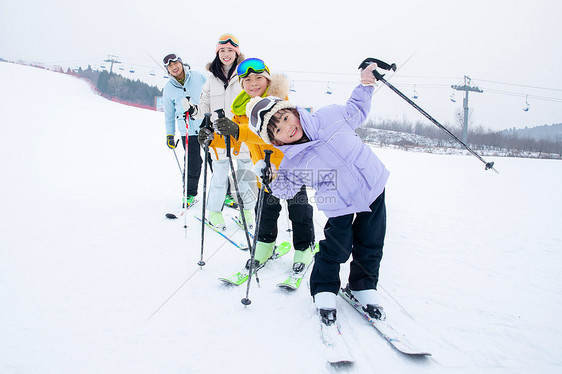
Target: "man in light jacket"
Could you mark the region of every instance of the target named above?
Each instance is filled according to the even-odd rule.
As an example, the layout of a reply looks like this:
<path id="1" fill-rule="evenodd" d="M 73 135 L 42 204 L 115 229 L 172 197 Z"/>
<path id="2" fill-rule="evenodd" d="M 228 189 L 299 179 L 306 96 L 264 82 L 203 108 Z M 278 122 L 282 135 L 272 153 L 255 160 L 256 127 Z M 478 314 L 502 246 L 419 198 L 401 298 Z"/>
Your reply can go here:
<path id="1" fill-rule="evenodd" d="M 173 53 L 164 57 L 163 61 L 169 74 L 169 80 L 163 90 L 163 103 L 165 115 L 166 136 L 167 146 L 172 150 L 176 146 L 174 137 L 177 123 L 177 128 L 180 133 L 187 159 L 187 186 L 184 186 L 184 192 L 187 188 L 183 203 L 189 207 L 195 202 L 201 170 L 202 160 L 197 136 L 201 120 L 195 120 L 194 116 L 206 78 L 202 73 L 191 71 L 189 65 L 183 63 L 180 57 Z"/>

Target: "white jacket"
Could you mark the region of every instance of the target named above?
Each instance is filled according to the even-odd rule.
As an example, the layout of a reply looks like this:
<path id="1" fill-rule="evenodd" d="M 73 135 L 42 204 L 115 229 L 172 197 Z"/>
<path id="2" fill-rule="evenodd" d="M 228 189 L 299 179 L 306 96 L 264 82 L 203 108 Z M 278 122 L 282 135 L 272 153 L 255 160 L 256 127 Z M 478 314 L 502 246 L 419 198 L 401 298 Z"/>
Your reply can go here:
<path id="1" fill-rule="evenodd" d="M 230 120 L 234 115 L 231 110 L 231 105 L 234 100 L 242 90 L 242 88 L 239 82 L 238 76 L 235 72 L 230 80 L 228 85 L 225 90 L 223 82 L 212 74 L 209 75 L 202 89 L 198 110 L 197 119 L 202 119 L 205 113 L 212 113 L 211 121 L 215 121 L 218 117 L 214 110 L 223 109 L 226 115 Z M 248 147 L 243 143 L 240 152 L 237 156 L 232 155 L 233 158 L 250 159 Z M 219 159 L 224 159 L 226 156 L 226 149 L 216 149 Z M 209 152 L 214 160 L 216 156 L 214 152 Z"/>
<path id="2" fill-rule="evenodd" d="M 238 75 L 234 74 L 229 81 L 227 88 L 225 89 L 222 81 L 210 73 L 203 87 L 198 108 L 198 118 L 202 119 L 205 113 L 213 113 L 212 120 L 216 120 L 218 118 L 214 110 L 223 109 L 226 115 L 230 120 L 234 115 L 231 110 L 231 105 L 234 100 L 242 90 L 241 86 L 238 79 Z"/>

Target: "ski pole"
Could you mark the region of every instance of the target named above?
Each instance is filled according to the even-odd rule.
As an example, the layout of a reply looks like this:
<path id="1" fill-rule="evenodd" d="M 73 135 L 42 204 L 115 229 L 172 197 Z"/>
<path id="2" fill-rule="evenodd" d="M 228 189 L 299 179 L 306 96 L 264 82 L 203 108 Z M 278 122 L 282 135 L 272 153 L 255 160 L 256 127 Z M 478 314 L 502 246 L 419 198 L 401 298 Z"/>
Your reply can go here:
<path id="1" fill-rule="evenodd" d="M 264 170 L 262 174 L 262 182 L 260 190 L 258 196 L 258 206 L 256 216 L 256 229 L 251 248 L 250 253 L 250 259 L 249 276 L 247 284 L 246 295 L 241 301 L 242 304 L 247 306 L 251 304 L 251 300 L 249 298 L 249 292 L 253 270 L 254 261 L 257 242 L 259 230 L 261 224 L 261 220 L 265 190 L 267 184 L 267 180 L 269 176 L 270 162 L 270 158 L 273 151 L 269 150 L 264 150 L 265 154 L 264 160 L 266 165 Z"/>
<path id="2" fill-rule="evenodd" d="M 187 238 L 187 211 L 189 207 L 187 203 L 188 176 L 188 153 L 189 147 L 188 149 L 189 137 L 189 121 L 187 117 L 185 119 L 186 125 L 185 148 L 184 164 L 183 173 L 183 179 L 184 183 L 183 188 L 183 196 L 182 200 L 183 208 L 185 209 L 184 214 L 184 226 L 185 238 Z"/>
<path id="3" fill-rule="evenodd" d="M 417 110 L 429 120 L 444 131 L 455 140 L 459 143 L 473 155 L 485 164 L 485 170 L 491 169 L 500 174 L 494 167 L 494 162 L 487 162 L 467 145 L 450 131 L 431 116 L 411 100 L 400 91 L 387 81 L 384 78 L 384 74 L 380 74 L 377 70 L 372 70 L 376 80 L 382 82 Z M 377 66 L 385 70 L 396 70 L 396 65 L 391 63 L 391 65 L 379 60 L 372 58 L 367 58 L 360 64 L 359 68 L 362 69 L 366 68 L 370 63 L 377 63 Z"/>
<path id="4" fill-rule="evenodd" d="M 289 211 L 288 213 L 289 205 L 287 200 L 285 200 L 285 211 L 286 215 L 287 227 L 286 231 L 288 232 L 292 232 L 292 221 L 290 221 L 289 216 Z"/>
<path id="5" fill-rule="evenodd" d="M 178 167 L 180 171 L 180 175 L 182 176 L 182 183 L 183 181 L 183 172 L 181 166 L 179 162 L 179 160 L 175 151 L 175 148 L 171 149 L 173 150 L 174 155 L 177 162 Z M 175 146 L 177 147 L 178 143 L 179 143 L 180 139 L 178 139 Z"/>
<path id="6" fill-rule="evenodd" d="M 244 212 L 244 205 L 240 193 L 238 186 L 237 178 L 232 159 L 231 154 L 230 136 L 225 134 L 224 139 L 226 147 L 226 155 L 229 161 L 230 168 L 232 173 L 233 181 L 238 202 L 239 209 L 242 220 L 243 225 L 248 246 L 249 247 L 251 246 L 251 242 L 245 217 Z M 215 110 L 219 118 L 225 117 L 224 109 Z"/>
<path id="7" fill-rule="evenodd" d="M 206 264 L 203 260 L 204 246 L 204 240 L 206 209 L 206 199 L 207 181 L 208 159 L 207 155 L 208 153 L 209 145 L 205 142 L 204 149 L 204 171 L 203 175 L 204 179 L 203 185 L 203 189 L 202 216 L 201 223 L 202 221 L 201 234 L 201 257 L 198 265 L 202 267 Z M 200 129 L 206 128 L 210 129 L 212 128 L 210 120 L 211 116 L 211 113 L 205 113 Z"/>

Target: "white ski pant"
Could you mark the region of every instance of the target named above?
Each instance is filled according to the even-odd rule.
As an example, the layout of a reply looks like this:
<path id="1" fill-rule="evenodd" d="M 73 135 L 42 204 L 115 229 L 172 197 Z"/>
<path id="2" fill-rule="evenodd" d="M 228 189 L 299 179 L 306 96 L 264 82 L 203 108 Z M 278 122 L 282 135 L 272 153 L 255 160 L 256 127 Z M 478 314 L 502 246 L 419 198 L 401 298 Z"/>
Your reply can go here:
<path id="1" fill-rule="evenodd" d="M 228 158 L 215 161 L 213 161 L 213 173 L 210 181 L 210 185 L 208 193 L 207 207 L 209 211 L 213 211 L 217 212 L 222 211 L 227 190 L 230 167 Z M 243 204 L 244 209 L 254 209 L 257 201 L 257 181 L 256 176 L 252 170 L 253 164 L 250 159 L 236 159 L 236 176 L 238 183 L 238 187 Z M 231 192 L 234 198 L 237 199 L 233 183 L 232 182 Z"/>

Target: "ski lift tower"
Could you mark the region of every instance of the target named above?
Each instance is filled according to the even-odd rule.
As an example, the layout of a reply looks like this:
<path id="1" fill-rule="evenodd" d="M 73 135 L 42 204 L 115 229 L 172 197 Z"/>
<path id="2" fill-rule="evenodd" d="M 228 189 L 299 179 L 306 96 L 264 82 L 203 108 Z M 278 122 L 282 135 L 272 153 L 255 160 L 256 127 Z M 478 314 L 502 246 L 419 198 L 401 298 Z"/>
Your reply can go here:
<path id="1" fill-rule="evenodd" d="M 471 91 L 481 93 L 484 91 L 477 87 L 471 86 L 471 78 L 465 75 L 464 78 L 464 85 L 461 86 L 457 85 L 453 85 L 451 86 L 454 90 L 463 91 L 465 92 L 465 96 L 463 100 L 464 117 L 463 120 L 462 141 L 466 143 L 467 142 L 468 128 L 468 114 L 469 110 L 468 105 L 468 100 L 469 92 Z"/>
<path id="2" fill-rule="evenodd" d="M 108 58 L 105 60 L 103 61 L 111 63 L 110 68 L 110 75 L 112 72 L 113 64 L 119 64 L 122 62 L 118 61 L 118 57 L 113 55 L 108 55 Z"/>

